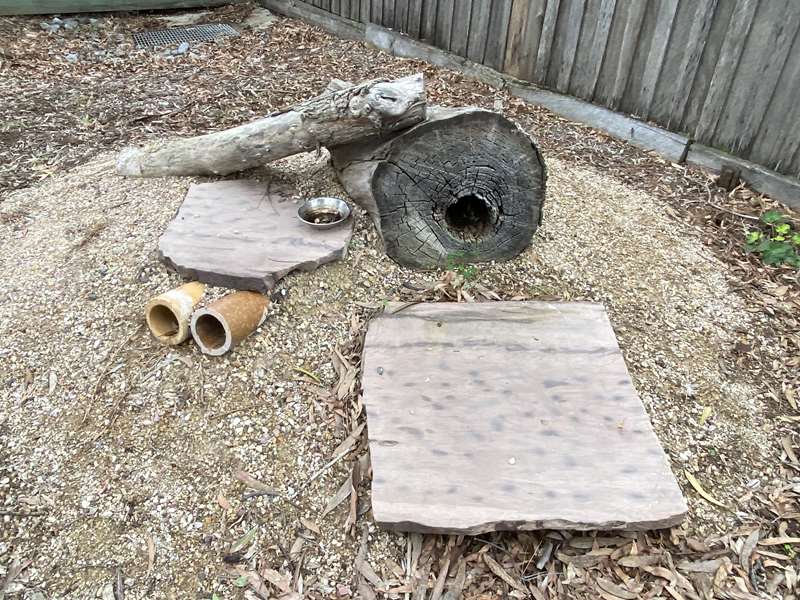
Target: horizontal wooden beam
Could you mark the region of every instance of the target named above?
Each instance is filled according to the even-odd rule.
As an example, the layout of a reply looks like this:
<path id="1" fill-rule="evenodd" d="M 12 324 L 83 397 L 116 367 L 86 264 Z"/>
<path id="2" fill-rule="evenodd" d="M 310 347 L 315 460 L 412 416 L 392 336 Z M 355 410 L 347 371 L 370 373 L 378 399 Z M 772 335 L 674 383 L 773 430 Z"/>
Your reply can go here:
<path id="1" fill-rule="evenodd" d="M 689 142 L 686 137 L 593 104 L 572 97 L 522 84 L 509 83 L 508 89 L 511 94 L 533 104 L 542 106 L 568 120 L 588 125 L 618 139 L 622 140 L 642 149 L 654 151 L 671 161 L 678 162 L 684 159 Z"/>
<path id="2" fill-rule="evenodd" d="M 344 25 L 329 18 L 316 17 L 321 13 L 322 17 L 332 17 L 297 0 L 260 0 L 261 4 L 277 12 L 291 16 L 297 16 L 339 35 L 342 27 L 353 34 L 344 37 L 362 40 L 379 49 L 399 57 L 423 60 L 440 67 L 456 71 L 496 88 L 508 90 L 510 94 L 531 103 L 542 106 L 564 118 L 590 126 L 645 150 L 653 151 L 674 162 L 685 160 L 690 164 L 718 173 L 723 166 L 733 166 L 741 171 L 741 176 L 752 188 L 792 207 L 800 209 L 800 180 L 784 176 L 751 162 L 690 141 L 684 136 L 573 97 L 541 89 L 487 67 L 374 24 L 363 25 L 342 19 Z M 296 5 L 291 13 L 280 8 L 287 5 Z"/>
<path id="3" fill-rule="evenodd" d="M 691 165 L 699 167 L 715 172 L 720 172 L 723 167 L 729 167 L 740 171 L 740 178 L 757 191 L 780 201 L 796 210 L 800 210 L 800 180 L 782 175 L 752 162 L 734 156 L 722 151 L 694 142 L 687 153 L 686 162 Z"/>
<path id="4" fill-rule="evenodd" d="M 243 0 L 34 0 L 1 0 L 0 5 L 0 15 L 66 14 L 117 11 L 128 11 L 211 7 L 240 2 Z"/>

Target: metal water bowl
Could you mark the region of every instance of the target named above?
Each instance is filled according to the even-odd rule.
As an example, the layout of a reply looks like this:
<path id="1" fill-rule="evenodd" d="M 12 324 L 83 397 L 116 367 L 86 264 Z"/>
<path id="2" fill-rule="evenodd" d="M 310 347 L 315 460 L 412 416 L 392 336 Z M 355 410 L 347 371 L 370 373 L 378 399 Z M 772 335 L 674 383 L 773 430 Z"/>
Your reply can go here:
<path id="1" fill-rule="evenodd" d="M 322 230 L 338 227 L 348 220 L 351 214 L 351 210 L 348 204 L 344 201 L 340 199 L 331 197 L 317 197 L 305 201 L 298 209 L 298 216 L 301 221 L 313 228 Z"/>

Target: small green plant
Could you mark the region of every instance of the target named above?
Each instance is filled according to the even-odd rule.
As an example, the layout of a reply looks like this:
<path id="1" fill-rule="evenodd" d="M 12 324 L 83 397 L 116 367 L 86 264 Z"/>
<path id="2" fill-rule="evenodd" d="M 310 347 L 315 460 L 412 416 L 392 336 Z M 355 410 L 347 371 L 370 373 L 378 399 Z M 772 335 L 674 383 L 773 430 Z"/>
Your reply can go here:
<path id="1" fill-rule="evenodd" d="M 783 545 L 784 550 L 786 554 L 789 558 L 793 560 L 797 554 L 792 545 L 787 543 Z"/>
<path id="2" fill-rule="evenodd" d="M 793 228 L 789 222 L 787 216 L 776 210 L 770 210 L 761 215 L 759 228 L 750 230 L 746 237 L 746 251 L 760 255 L 763 262 L 768 265 L 778 266 L 784 264 L 800 269 L 800 232 Z"/>
<path id="3" fill-rule="evenodd" d="M 476 278 L 478 274 L 478 270 L 476 266 L 468 263 L 469 257 L 466 253 L 460 252 L 448 254 L 446 265 L 446 269 L 454 272 L 458 275 L 465 281 L 470 281 Z"/>

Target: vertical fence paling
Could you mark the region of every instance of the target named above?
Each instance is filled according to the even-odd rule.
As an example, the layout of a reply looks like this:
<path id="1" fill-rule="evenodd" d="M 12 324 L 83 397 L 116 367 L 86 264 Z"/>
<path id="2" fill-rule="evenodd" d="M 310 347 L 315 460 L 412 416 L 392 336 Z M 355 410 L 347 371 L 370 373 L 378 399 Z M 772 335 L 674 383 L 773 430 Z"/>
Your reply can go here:
<path id="1" fill-rule="evenodd" d="M 794 177 L 800 176 L 800 4 L 795 0 L 305 0 L 309 4 L 351 20 L 381 25 L 524 80 L 653 121 L 667 128 Z"/>

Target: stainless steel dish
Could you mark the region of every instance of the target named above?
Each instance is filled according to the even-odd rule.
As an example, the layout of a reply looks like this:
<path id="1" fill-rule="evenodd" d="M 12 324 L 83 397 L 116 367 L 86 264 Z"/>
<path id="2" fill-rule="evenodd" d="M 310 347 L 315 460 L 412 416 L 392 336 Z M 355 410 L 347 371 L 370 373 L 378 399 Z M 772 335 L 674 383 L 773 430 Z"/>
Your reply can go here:
<path id="1" fill-rule="evenodd" d="M 331 197 L 317 197 L 304 201 L 298 209 L 298 216 L 301 221 L 314 228 L 323 230 L 338 227 L 348 220 L 351 214 L 351 210 L 348 204 L 344 201 L 340 199 Z"/>

